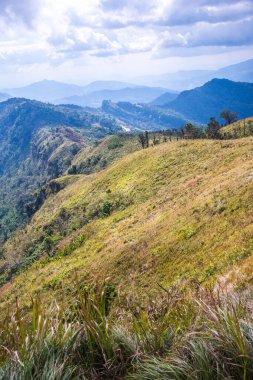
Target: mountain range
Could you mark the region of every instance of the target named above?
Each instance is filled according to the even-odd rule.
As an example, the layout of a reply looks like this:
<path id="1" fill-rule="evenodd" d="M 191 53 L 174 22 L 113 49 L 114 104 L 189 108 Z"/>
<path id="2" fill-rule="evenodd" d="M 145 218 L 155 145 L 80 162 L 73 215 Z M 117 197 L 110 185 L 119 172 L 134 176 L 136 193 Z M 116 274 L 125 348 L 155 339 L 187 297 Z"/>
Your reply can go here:
<path id="1" fill-rule="evenodd" d="M 207 124 L 211 116 L 214 117 L 220 122 L 224 122 L 220 117 L 221 112 L 226 109 L 230 110 L 237 113 L 239 119 L 253 116 L 253 83 L 235 82 L 225 79 L 213 79 L 202 86 L 189 90 L 184 91 L 175 97 L 174 94 L 168 93 L 163 94 L 149 104 L 133 104 L 129 102 L 120 102 L 104 101 L 102 105 L 102 111 L 122 121 L 131 128 L 154 130 L 181 128 L 188 120 L 200 124 Z"/>
<path id="2" fill-rule="evenodd" d="M 234 81 L 253 82 L 253 59 L 252 59 L 232 65 L 216 70 L 198 70 L 180 71 L 173 73 L 169 73 L 161 75 L 157 75 L 141 77 L 136 79 L 136 82 L 150 86 L 160 86 L 168 88 L 174 90 L 181 91 L 194 88 L 194 87 L 203 85 L 205 82 L 209 81 L 214 78 L 218 78 L 221 79 L 225 78 Z"/>
<path id="3" fill-rule="evenodd" d="M 172 98 L 178 92 L 200 86 L 214 78 L 227 79 L 234 81 L 253 82 L 253 59 L 222 68 L 218 70 L 203 70 L 181 71 L 167 74 L 150 76 L 134 79 L 133 83 L 118 81 L 96 81 L 84 86 L 72 84 L 63 83 L 50 80 L 45 80 L 22 87 L 18 88 L 11 88 L 2 90 L 4 93 L 4 101 L 8 97 L 22 97 L 47 102 L 58 103 L 72 103 L 84 106 L 90 106 L 94 107 L 101 106 L 103 100 L 120 101 L 127 101 L 137 103 L 148 103 L 153 101 L 165 92 L 170 93 Z"/>
<path id="4" fill-rule="evenodd" d="M 165 88 L 160 88 L 141 86 L 134 87 L 127 87 L 120 89 L 103 90 L 91 92 L 85 95 L 79 96 L 73 96 L 63 99 L 58 100 L 57 103 L 64 104 L 74 104 L 82 106 L 101 107 L 103 100 L 109 100 L 115 102 L 124 101 L 134 103 L 149 103 L 166 92 L 167 93 Z M 171 99 L 175 99 L 178 93 L 174 92 L 175 93 L 170 93 Z"/>

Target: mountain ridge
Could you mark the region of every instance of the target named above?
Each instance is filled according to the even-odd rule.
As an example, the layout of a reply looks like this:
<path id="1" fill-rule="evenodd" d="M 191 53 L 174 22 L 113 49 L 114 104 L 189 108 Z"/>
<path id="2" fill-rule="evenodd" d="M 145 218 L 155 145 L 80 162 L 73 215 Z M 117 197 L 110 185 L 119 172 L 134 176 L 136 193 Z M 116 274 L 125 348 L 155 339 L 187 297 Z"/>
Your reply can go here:
<path id="1" fill-rule="evenodd" d="M 215 78 L 199 87 L 181 92 L 176 99 L 161 106 L 166 109 L 171 109 L 196 122 L 207 123 L 212 115 L 214 117 L 221 121 L 220 114 L 224 109 L 229 109 L 237 113 L 240 119 L 252 116 L 253 102 L 253 84 L 245 82 L 236 82 L 225 79 L 221 79 Z"/>

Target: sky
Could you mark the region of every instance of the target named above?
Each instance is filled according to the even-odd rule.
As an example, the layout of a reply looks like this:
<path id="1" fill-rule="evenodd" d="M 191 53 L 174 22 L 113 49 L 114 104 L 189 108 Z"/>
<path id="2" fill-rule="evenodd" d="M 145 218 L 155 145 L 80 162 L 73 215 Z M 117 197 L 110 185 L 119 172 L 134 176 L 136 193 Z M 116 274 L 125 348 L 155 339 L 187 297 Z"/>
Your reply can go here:
<path id="1" fill-rule="evenodd" d="M 253 58 L 253 1 L 223 0 L 101 0 L 0 0 L 0 88 L 16 87 L 46 78 L 71 83 L 84 84 L 96 80 L 122 80 L 129 81 L 142 76 L 166 73 L 181 70 L 204 69 L 214 69 Z"/>

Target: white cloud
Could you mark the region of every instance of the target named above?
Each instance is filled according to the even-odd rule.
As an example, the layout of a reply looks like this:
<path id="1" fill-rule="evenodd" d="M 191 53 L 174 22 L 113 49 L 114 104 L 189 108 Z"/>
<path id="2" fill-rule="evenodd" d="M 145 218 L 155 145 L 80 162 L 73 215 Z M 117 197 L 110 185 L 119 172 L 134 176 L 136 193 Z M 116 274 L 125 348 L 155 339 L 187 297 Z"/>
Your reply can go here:
<path id="1" fill-rule="evenodd" d="M 79 70 L 92 60 L 92 66 L 97 58 L 97 64 L 101 66 L 101 59 L 105 63 L 116 67 L 115 58 L 122 62 L 126 62 L 125 56 L 130 56 L 134 66 L 140 54 L 145 54 L 146 64 L 152 66 L 151 61 L 155 59 L 176 56 L 197 56 L 201 55 L 224 54 L 228 51 L 253 44 L 253 35 L 251 31 L 253 26 L 253 1 L 241 0 L 197 0 L 193 2 L 185 0 L 54 0 L 0 0 L 0 62 L 3 72 L 8 72 L 7 66 L 16 67 L 25 72 L 25 64 L 32 70 L 41 66 L 45 69 L 63 66 L 68 62 L 72 65 L 80 65 Z M 130 69 L 122 66 L 122 71 Z"/>

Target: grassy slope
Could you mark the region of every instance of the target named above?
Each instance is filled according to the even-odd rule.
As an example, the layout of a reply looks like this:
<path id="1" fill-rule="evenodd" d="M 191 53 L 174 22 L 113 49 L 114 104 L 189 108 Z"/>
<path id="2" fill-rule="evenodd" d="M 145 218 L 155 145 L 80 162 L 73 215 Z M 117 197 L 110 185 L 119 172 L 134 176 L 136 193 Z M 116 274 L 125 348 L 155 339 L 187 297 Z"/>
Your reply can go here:
<path id="1" fill-rule="evenodd" d="M 76 156 L 72 162 L 72 165 L 75 165 L 78 173 L 89 174 L 102 170 L 121 158 L 125 157 L 126 155 L 142 149 L 137 135 L 131 134 L 121 134 L 117 135 L 107 136 L 98 144 L 87 146 L 81 150 Z M 159 132 L 149 132 L 149 142 L 150 146 L 153 145 L 154 138 L 162 143 L 164 140 L 164 135 Z M 167 141 L 169 138 L 167 135 Z"/>
<path id="2" fill-rule="evenodd" d="M 17 294 L 25 301 L 29 302 L 29 295 L 38 292 L 45 294 L 48 300 L 53 292 L 61 297 L 61 287 L 71 291 L 76 271 L 80 279 L 111 277 L 112 281 L 121 285 L 123 290 L 139 289 L 155 290 L 158 282 L 166 286 L 180 280 L 212 281 L 239 262 L 243 263 L 245 259 L 253 253 L 253 227 L 252 212 L 253 178 L 252 174 L 253 156 L 252 144 L 253 137 L 232 141 L 181 141 L 163 144 L 129 155 L 102 172 L 88 176 L 81 175 L 57 194 L 51 195 L 44 205 L 35 215 L 26 230 L 18 234 L 7 244 L 5 256 L 24 254 L 32 243 L 35 250 L 44 238 L 45 231 L 50 227 L 55 235 L 60 234 L 59 227 L 66 236 L 59 242 L 58 249 L 78 236 L 85 237 L 80 247 L 67 256 L 50 260 L 42 259 L 2 288 L 1 293 L 1 307 L 5 307 Z M 105 217 L 94 217 L 92 211 L 99 204 L 114 197 L 119 199 L 119 203 L 112 215 Z M 85 212 L 85 221 L 89 215 L 90 221 L 82 227 L 81 221 Z M 63 213 L 67 218 L 59 218 Z"/>
<path id="3" fill-rule="evenodd" d="M 250 117 L 233 123 L 221 129 L 221 133 L 224 134 L 226 134 L 227 137 L 231 136 L 233 138 L 239 137 L 243 137 L 248 136 L 253 134 L 253 117 Z"/>
<path id="4" fill-rule="evenodd" d="M 96 146 L 90 146 L 82 149 L 72 162 L 72 165 L 76 165 L 79 173 L 80 172 L 87 174 L 98 171 L 106 167 L 126 155 L 134 152 L 141 149 L 141 146 L 138 140 L 137 136 L 127 134 L 123 134 L 119 136 L 107 136 L 101 143 Z M 152 139 L 152 133 L 151 136 Z"/>

